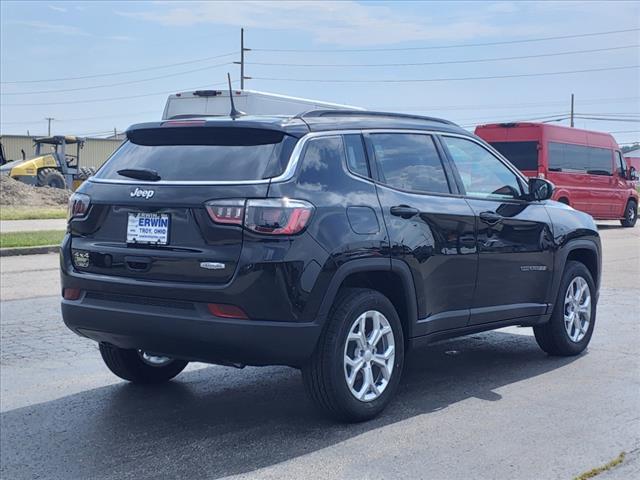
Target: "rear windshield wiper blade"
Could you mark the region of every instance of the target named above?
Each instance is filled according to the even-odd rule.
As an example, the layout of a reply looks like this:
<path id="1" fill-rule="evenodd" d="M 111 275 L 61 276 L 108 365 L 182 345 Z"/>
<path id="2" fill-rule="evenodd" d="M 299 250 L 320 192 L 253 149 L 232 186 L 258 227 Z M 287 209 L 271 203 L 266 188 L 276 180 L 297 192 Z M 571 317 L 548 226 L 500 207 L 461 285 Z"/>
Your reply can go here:
<path id="1" fill-rule="evenodd" d="M 116 171 L 119 175 L 136 179 L 142 180 L 153 181 L 157 181 L 162 180 L 157 171 L 149 169 L 141 169 L 123 169 Z"/>

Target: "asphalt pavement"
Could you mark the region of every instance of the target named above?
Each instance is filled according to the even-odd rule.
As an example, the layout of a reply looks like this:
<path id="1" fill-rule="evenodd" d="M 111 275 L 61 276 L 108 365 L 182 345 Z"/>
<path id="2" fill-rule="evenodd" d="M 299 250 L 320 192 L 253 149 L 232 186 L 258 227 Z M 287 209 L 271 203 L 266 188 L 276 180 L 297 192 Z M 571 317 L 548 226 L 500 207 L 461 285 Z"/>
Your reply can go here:
<path id="1" fill-rule="evenodd" d="M 551 358 L 538 349 L 529 328 L 513 328 L 451 340 L 412 352 L 397 397 L 380 418 L 361 425 L 336 424 L 319 415 L 304 394 L 299 371 L 283 367 L 233 368 L 193 364 L 175 380 L 163 386 L 133 386 L 119 380 L 102 365 L 96 345 L 67 331 L 60 318 L 57 256 L 51 254 L 0 258 L 0 479 L 156 479 L 160 478 L 213 479 L 226 477 L 278 479 L 323 478 L 376 479 L 403 478 L 458 479 L 570 479 L 627 451 L 627 461 L 601 478 L 640 478 L 640 356 L 640 227 L 625 230 L 612 223 L 601 227 L 604 249 L 604 274 L 595 333 L 587 353 L 573 358 Z"/>

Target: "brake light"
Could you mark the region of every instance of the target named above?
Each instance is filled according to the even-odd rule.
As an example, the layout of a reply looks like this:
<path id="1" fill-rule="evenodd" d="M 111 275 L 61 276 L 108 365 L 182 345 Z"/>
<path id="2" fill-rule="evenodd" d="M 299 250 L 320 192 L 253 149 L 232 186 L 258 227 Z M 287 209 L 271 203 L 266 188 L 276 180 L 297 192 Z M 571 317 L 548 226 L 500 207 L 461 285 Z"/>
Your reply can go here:
<path id="1" fill-rule="evenodd" d="M 213 221 L 220 224 L 228 224 L 241 225 L 248 230 L 261 234 L 272 235 L 292 235 L 302 232 L 308 225 L 315 207 L 307 201 L 285 198 L 277 199 L 249 199 L 245 201 L 241 200 L 224 200 L 207 202 L 206 209 Z"/>
<path id="2" fill-rule="evenodd" d="M 68 207 L 68 221 L 73 219 L 85 217 L 88 212 L 90 205 L 91 200 L 89 196 L 81 193 L 75 193 L 69 198 Z"/>
<path id="3" fill-rule="evenodd" d="M 201 126 L 205 125 L 206 121 L 204 120 L 170 120 L 162 123 L 162 127 L 182 127 L 197 126 Z"/>
<path id="4" fill-rule="evenodd" d="M 234 305 L 224 304 L 217 304 L 211 303 L 207 305 L 208 309 L 211 314 L 217 317 L 224 318 L 248 319 L 246 313 L 239 307 Z"/>
<path id="5" fill-rule="evenodd" d="M 304 201 L 285 198 L 278 199 L 248 200 L 246 209 L 245 220 L 245 228 L 258 233 L 273 235 L 290 235 L 300 233 L 308 224 L 314 209 L 310 203 Z"/>

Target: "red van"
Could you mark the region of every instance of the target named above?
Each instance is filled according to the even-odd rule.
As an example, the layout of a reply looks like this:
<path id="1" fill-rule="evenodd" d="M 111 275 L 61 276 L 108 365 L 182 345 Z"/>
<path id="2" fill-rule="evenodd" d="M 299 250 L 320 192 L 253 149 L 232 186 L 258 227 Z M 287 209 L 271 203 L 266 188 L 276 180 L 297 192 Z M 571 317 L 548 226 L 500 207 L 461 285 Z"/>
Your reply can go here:
<path id="1" fill-rule="evenodd" d="M 624 227 L 634 227 L 637 218 L 638 196 L 633 181 L 637 179 L 635 169 L 628 167 L 614 138 L 609 134 L 547 124 L 527 123 L 488 124 L 476 127 L 475 134 L 490 144 L 527 176 L 545 178 L 552 182 L 556 187 L 552 198 L 588 213 L 596 219 L 606 220 L 619 219 Z"/>

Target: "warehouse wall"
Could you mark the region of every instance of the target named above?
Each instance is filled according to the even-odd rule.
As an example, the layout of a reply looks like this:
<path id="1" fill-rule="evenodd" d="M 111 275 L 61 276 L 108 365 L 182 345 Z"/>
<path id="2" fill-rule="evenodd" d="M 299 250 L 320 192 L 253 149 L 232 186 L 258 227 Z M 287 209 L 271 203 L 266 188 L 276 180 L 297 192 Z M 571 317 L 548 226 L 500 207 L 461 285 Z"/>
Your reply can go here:
<path id="1" fill-rule="evenodd" d="M 87 138 L 84 147 L 80 153 L 80 165 L 82 166 L 99 168 L 111 154 L 122 142 L 122 140 L 117 140 L 93 138 Z M 1 135 L 0 140 L 4 148 L 5 154 L 9 160 L 22 159 L 21 148 L 25 151 L 27 158 L 34 156 L 33 138 L 25 135 Z M 75 154 L 76 146 L 71 144 L 68 148 L 69 153 Z"/>

